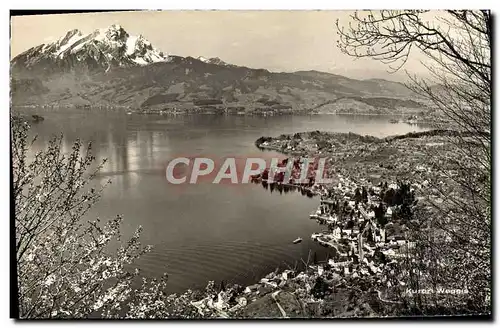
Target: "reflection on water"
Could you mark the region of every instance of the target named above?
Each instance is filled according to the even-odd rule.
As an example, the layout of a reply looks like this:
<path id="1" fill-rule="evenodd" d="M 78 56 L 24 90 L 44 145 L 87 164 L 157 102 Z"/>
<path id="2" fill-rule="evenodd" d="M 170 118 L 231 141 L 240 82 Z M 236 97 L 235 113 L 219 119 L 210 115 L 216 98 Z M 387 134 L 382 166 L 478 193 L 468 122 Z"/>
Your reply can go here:
<path id="1" fill-rule="evenodd" d="M 298 192 L 299 193 L 303 196 L 305 196 L 309 198 L 313 198 L 314 194 L 308 189 L 303 187 L 290 185 L 289 184 L 275 183 L 269 183 L 266 181 L 262 181 L 254 180 L 253 183 L 256 184 L 260 184 L 264 189 L 269 191 L 271 193 L 276 192 L 280 194 L 296 193 Z"/>
<path id="2" fill-rule="evenodd" d="M 318 201 L 302 190 L 280 185 L 236 184 L 214 184 L 205 182 L 194 185 L 171 185 L 166 181 L 165 168 L 167 161 L 179 156 L 191 158 L 198 156 L 221 159 L 231 156 L 242 158 L 254 157 L 273 158 L 285 156 L 274 152 L 260 152 L 253 143 L 262 135 L 275 136 L 285 133 L 320 130 L 369 134 L 379 137 L 422 130 L 405 124 L 390 124 L 387 117 L 365 116 L 294 116 L 274 117 L 212 116 L 208 115 L 167 117 L 163 116 L 127 115 L 121 113 L 77 111 L 56 112 L 38 110 L 45 120 L 33 127 L 32 133 L 39 135 L 33 150 L 44 149 L 53 134 L 64 133 L 63 148 L 67 152 L 76 138 L 93 142 L 92 150 L 98 160 L 108 159 L 95 182 L 101 184 L 109 179 L 113 182 L 105 191 L 102 199 L 88 215 L 107 218 L 120 214 L 124 216 L 125 234 L 130 233 L 139 225 L 143 226 L 143 242 L 154 246 L 154 250 L 136 262 L 145 276 L 156 276 L 168 271 L 171 291 L 176 292 L 189 288 L 201 287 L 209 280 L 250 283 L 278 266 L 289 265 L 308 257 L 311 250 L 321 255 L 326 250 L 309 240 L 311 233 L 321 230 L 314 220 L 309 220 L 309 214 L 318 206 Z M 304 241 L 298 245 L 291 242 L 301 236 Z"/>

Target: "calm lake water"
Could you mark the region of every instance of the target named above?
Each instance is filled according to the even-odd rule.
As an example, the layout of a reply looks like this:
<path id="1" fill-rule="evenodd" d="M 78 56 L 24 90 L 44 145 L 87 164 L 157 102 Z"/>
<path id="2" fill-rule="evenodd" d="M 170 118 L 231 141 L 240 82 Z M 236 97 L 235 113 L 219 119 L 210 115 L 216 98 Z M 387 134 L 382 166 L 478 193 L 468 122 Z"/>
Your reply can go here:
<path id="1" fill-rule="evenodd" d="M 310 234 L 323 229 L 307 216 L 318 206 L 319 199 L 302 196 L 299 192 L 280 193 L 276 190 L 272 193 L 255 184 L 234 185 L 205 183 L 177 186 L 168 183 L 165 176 L 165 166 L 169 160 L 180 155 L 190 157 L 202 155 L 215 159 L 229 156 L 244 157 L 284 157 L 276 153 L 258 151 L 253 142 L 262 135 L 275 136 L 285 133 L 316 130 L 357 133 L 378 136 L 384 136 L 423 130 L 416 126 L 389 123 L 390 117 L 321 115 L 315 116 L 256 117 L 199 115 L 195 116 L 164 116 L 128 115 L 116 112 L 62 111 L 38 110 L 35 112 L 45 117 L 45 121 L 33 126 L 32 133 L 39 135 L 34 150 L 42 148 L 54 134 L 64 133 L 64 148 L 70 151 L 72 142 L 77 138 L 93 142 L 93 150 L 98 160 L 109 159 L 96 182 L 101 184 L 111 178 L 112 184 L 107 187 L 101 200 L 89 215 L 103 218 L 124 215 L 125 233 L 130 233 L 140 224 L 143 228 L 142 242 L 155 246 L 153 250 L 136 263 L 144 276 L 158 276 L 164 272 L 169 273 L 169 287 L 171 292 L 180 292 L 188 288 L 203 288 L 208 280 L 222 280 L 249 285 L 277 267 L 307 258 L 310 252 L 325 250 L 310 241 Z M 291 242 L 301 236 L 304 241 L 298 245 Z"/>

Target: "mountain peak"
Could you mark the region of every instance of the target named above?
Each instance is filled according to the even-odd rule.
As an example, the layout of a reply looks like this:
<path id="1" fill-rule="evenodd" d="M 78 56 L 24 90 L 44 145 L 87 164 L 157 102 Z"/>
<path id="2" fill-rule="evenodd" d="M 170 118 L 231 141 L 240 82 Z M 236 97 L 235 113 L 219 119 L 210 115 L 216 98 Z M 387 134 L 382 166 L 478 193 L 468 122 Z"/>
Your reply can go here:
<path id="1" fill-rule="evenodd" d="M 13 67 L 30 70 L 39 63 L 43 66 L 51 66 L 55 69 L 62 68 L 69 68 L 82 65 L 92 69 L 108 69 L 114 66 L 142 66 L 157 62 L 167 61 L 170 59 L 155 47 L 142 35 L 136 36 L 131 35 L 119 24 L 113 24 L 106 28 L 98 29 L 88 34 L 84 34 L 78 29 L 71 30 L 55 42 L 41 45 L 33 48 L 15 57 L 12 61 Z"/>
<path id="2" fill-rule="evenodd" d="M 107 28 L 105 32 L 106 37 L 111 40 L 115 41 L 119 40 L 123 40 L 129 37 L 129 35 L 121 25 L 117 24 L 113 24 Z"/>
<path id="3" fill-rule="evenodd" d="M 196 58 L 196 59 L 201 61 L 205 63 L 217 65 L 224 66 L 233 66 L 225 62 L 218 57 L 207 58 L 202 56 L 200 56 Z"/>
<path id="4" fill-rule="evenodd" d="M 108 28 L 108 30 L 123 30 L 123 27 L 119 24 L 116 23 L 111 25 Z"/>
<path id="5" fill-rule="evenodd" d="M 74 36 L 81 36 L 82 34 L 82 32 L 81 31 L 77 29 L 73 29 L 73 30 L 68 31 L 63 39 L 67 41 L 68 40 Z"/>

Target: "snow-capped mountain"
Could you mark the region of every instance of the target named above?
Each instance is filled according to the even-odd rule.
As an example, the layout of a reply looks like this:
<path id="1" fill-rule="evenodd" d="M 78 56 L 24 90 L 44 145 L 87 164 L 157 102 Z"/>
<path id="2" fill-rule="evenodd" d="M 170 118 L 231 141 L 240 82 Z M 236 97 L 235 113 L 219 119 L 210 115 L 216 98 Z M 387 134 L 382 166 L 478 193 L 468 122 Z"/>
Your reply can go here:
<path id="1" fill-rule="evenodd" d="M 264 69 L 256 69 L 229 64 L 217 58 L 165 55 L 142 36 L 132 36 L 119 25 L 113 25 L 105 29 L 98 29 L 86 35 L 78 30 L 71 30 L 57 40 L 34 47 L 15 57 L 11 62 L 11 103 L 18 105 L 38 105 L 73 106 L 77 105 L 106 106 L 125 106 L 133 108 L 164 107 L 173 104 L 178 108 L 191 109 L 198 104 L 224 103 L 238 112 L 244 107 L 246 111 L 281 110 L 309 108 L 316 111 L 333 112 L 338 109 L 338 99 L 348 104 L 360 104 L 368 111 L 378 111 L 377 106 L 396 108 L 401 102 L 391 98 L 413 99 L 414 95 L 401 84 L 387 81 L 361 81 L 318 71 L 300 71 L 292 73 L 274 73 Z M 406 107 L 414 104 L 404 103 Z"/>
<path id="2" fill-rule="evenodd" d="M 158 62 L 164 62 L 169 60 L 169 57 L 165 55 L 160 51 L 152 46 L 152 44 L 141 35 L 137 36 L 129 35 L 120 25 L 114 24 L 107 28 L 103 29 L 98 29 L 88 34 L 83 34 L 77 29 L 69 31 L 65 35 L 54 42 L 40 45 L 32 48 L 17 56 L 12 61 L 12 65 L 14 69 L 19 68 L 30 69 L 36 66 L 43 66 L 63 68 L 70 68 L 77 65 L 83 65 L 89 68 L 102 68 L 109 70 L 111 67 L 118 66 L 126 67 L 131 66 L 142 66 Z"/>
<path id="3" fill-rule="evenodd" d="M 198 56 L 200 57 L 195 58 L 205 63 L 218 65 L 223 66 L 236 66 L 225 62 L 218 57 L 208 58 L 202 56 Z"/>

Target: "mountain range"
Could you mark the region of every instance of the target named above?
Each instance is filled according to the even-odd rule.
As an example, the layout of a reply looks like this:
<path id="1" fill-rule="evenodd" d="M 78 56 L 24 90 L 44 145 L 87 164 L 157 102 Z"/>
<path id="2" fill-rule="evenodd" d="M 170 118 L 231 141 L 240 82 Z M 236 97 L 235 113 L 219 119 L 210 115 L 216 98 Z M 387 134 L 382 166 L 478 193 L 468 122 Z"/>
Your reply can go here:
<path id="1" fill-rule="evenodd" d="M 231 109 L 246 113 L 269 112 L 345 112 L 398 113 L 404 111 L 423 111 L 427 108 L 420 98 L 401 83 L 380 79 L 356 80 L 339 75 L 315 71 L 277 72 L 234 65 L 217 58 L 187 57 L 168 55 L 156 48 L 144 36 L 132 36 L 119 25 L 113 25 L 104 29 L 98 29 L 87 35 L 78 30 L 71 30 L 54 42 L 38 45 L 14 57 L 11 62 L 11 100 L 13 106 L 36 105 L 61 106 L 91 106 L 121 107 L 131 110 L 147 111 L 164 110 L 187 110 L 212 111 L 216 109 Z"/>

